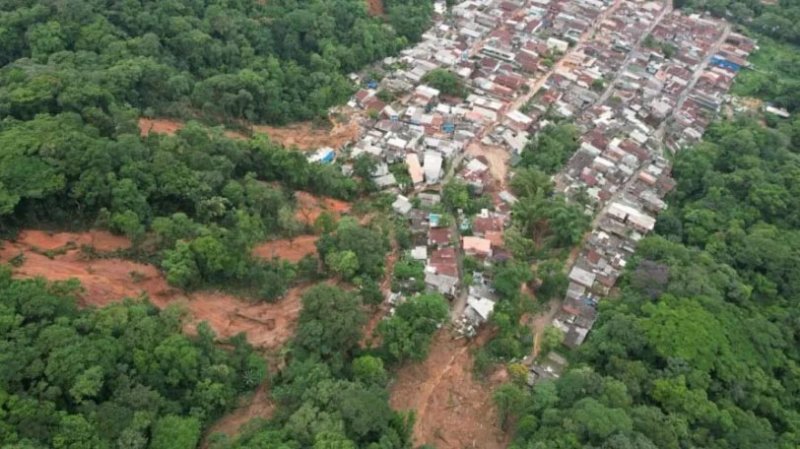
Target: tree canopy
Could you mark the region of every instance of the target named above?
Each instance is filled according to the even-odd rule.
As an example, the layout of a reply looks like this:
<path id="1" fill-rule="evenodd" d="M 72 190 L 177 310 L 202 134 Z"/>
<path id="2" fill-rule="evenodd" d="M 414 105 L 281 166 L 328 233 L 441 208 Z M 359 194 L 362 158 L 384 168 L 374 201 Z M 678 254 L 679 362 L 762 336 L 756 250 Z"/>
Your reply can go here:
<path id="1" fill-rule="evenodd" d="M 237 395 L 258 385 L 265 375 L 264 361 L 254 354 L 242 335 L 231 340 L 234 350 L 226 351 L 215 346 L 215 336 L 208 326 L 200 324 L 197 337 L 191 338 L 181 335 L 181 321 L 177 309 L 168 309 L 160 312 L 147 302 L 129 300 L 99 309 L 77 309 L 74 294 L 79 286 L 74 282 L 48 284 L 42 280 L 12 280 L 8 268 L 0 268 L 0 320 L 3 324 L 0 358 L 0 440 L 11 447 L 96 448 L 114 447 L 191 449 L 196 447 L 202 427 L 234 406 Z"/>
<path id="2" fill-rule="evenodd" d="M 572 368 L 555 382 L 540 382 L 520 407 L 510 410 L 519 425 L 514 448 L 560 447 L 645 448 L 793 448 L 800 444 L 798 382 L 800 303 L 796 300 L 800 276 L 798 226 L 795 206 L 796 175 L 800 166 L 798 140 L 791 138 L 797 122 L 771 130 L 749 120 L 716 123 L 707 131 L 704 143 L 678 153 L 673 170 L 679 184 L 657 226 L 657 235 L 642 240 L 622 282 L 620 299 L 602 301 L 599 321 L 577 355 Z"/>
<path id="3" fill-rule="evenodd" d="M 279 124 L 325 116 L 329 107 L 345 101 L 353 91 L 346 75 L 419 39 L 430 20 L 432 9 L 430 2 L 399 0 L 385 2 L 390 27 L 367 14 L 364 2 L 354 0 L 314 1 L 301 3 L 286 1 L 208 1 L 180 0 L 152 2 L 81 0 L 45 3 L 29 0 L 0 1 L 0 100 L 0 114 L 27 121 L 39 113 L 75 112 L 93 124 L 109 123 L 117 110 L 131 107 L 142 113 L 176 116 L 201 116 L 217 122 L 244 120 Z"/>

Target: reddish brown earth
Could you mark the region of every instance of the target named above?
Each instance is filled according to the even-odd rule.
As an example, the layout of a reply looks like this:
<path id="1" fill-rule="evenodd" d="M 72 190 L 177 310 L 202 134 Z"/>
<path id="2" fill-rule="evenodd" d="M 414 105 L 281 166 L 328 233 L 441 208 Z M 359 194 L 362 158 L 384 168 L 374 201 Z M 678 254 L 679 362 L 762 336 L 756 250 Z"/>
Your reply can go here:
<path id="1" fill-rule="evenodd" d="M 297 203 L 295 214 L 296 219 L 308 225 L 313 225 L 319 216 L 326 211 L 332 214 L 337 218 L 343 214 L 349 212 L 351 208 L 351 204 L 347 202 L 325 197 L 318 197 L 306 192 L 300 191 L 296 191 L 295 196 Z"/>
<path id="2" fill-rule="evenodd" d="M 413 435 L 414 445 L 431 444 L 440 449 L 462 449 L 466 448 L 501 449 L 507 446 L 510 437 L 500 429 L 498 417 L 492 398 L 492 390 L 503 381 L 503 375 L 493 376 L 485 383 L 477 382 L 472 373 L 473 362 L 471 350 L 479 346 L 488 336 L 485 332 L 471 343 L 463 339 L 455 340 L 447 329 L 443 329 L 436 335 L 427 359 L 420 364 L 409 364 L 398 371 L 396 380 L 392 386 L 390 402 L 393 408 L 400 410 L 416 410 L 416 420 Z"/>
<path id="3" fill-rule="evenodd" d="M 252 396 L 246 399 L 240 407 L 222 417 L 211 426 L 206 433 L 206 441 L 203 442 L 202 447 L 207 448 L 209 443 L 208 437 L 215 433 L 223 433 L 231 437 L 236 436 L 243 425 L 256 418 L 263 419 L 269 419 L 273 414 L 276 408 L 269 395 L 267 381 L 260 385 Z"/>
<path id="4" fill-rule="evenodd" d="M 352 120 L 347 123 L 337 123 L 330 127 L 318 127 L 309 122 L 298 123 L 283 127 L 276 127 L 264 125 L 256 125 L 252 127 L 252 131 L 257 134 L 265 134 L 273 141 L 287 147 L 295 147 L 301 150 L 311 150 L 326 146 L 337 149 L 347 144 L 357 140 L 359 133 L 359 126 L 357 120 Z M 140 118 L 138 123 L 141 135 L 146 136 L 150 133 L 156 133 L 172 135 L 185 126 L 184 122 L 162 118 Z M 229 137 L 239 139 L 247 139 L 244 134 L 233 131 L 226 131 L 225 134 Z"/>
<path id="5" fill-rule="evenodd" d="M 319 237 L 312 235 L 304 235 L 289 239 L 283 239 L 266 242 L 254 247 L 253 254 L 264 259 L 271 259 L 276 257 L 282 259 L 295 263 L 307 255 L 312 255 L 316 253 L 316 242 Z"/>
<path id="6" fill-rule="evenodd" d="M 169 286 L 161 272 L 154 266 L 116 258 L 89 258 L 79 249 L 82 244 L 94 245 L 99 252 L 122 248 L 128 243 L 123 239 L 101 232 L 91 232 L 83 234 L 65 233 L 50 234 L 39 231 L 23 231 L 16 241 L 5 241 L 0 252 L 0 261 L 6 262 L 22 253 L 24 257 L 23 264 L 12 269 L 15 275 L 23 278 L 40 277 L 55 281 L 73 279 L 80 280 L 84 291 L 78 296 L 83 306 L 103 306 L 122 299 L 147 294 L 153 304 L 162 309 L 172 303 L 183 304 L 189 314 L 184 329 L 191 334 L 201 321 L 207 321 L 221 339 L 245 332 L 249 342 L 258 348 L 270 349 L 279 347 L 292 336 L 301 307 L 299 299 L 304 287 L 291 289 L 283 300 L 274 304 L 248 302 L 228 294 L 207 291 L 186 293 Z M 43 255 L 42 251 L 49 251 L 50 257 Z"/>
<path id="7" fill-rule="evenodd" d="M 295 147 L 301 150 L 311 150 L 325 146 L 338 149 L 358 139 L 360 129 L 357 120 L 351 120 L 347 123 L 335 123 L 332 128 L 316 126 L 309 122 L 304 122 L 281 127 L 277 127 L 262 125 L 253 126 L 253 132 L 266 134 L 272 141 L 277 142 L 287 147 Z"/>
<path id="8" fill-rule="evenodd" d="M 382 16 L 385 14 L 382 0 L 367 0 L 367 5 L 368 13 L 373 16 Z"/>
<path id="9" fill-rule="evenodd" d="M 152 133 L 173 135 L 185 126 L 183 122 L 167 119 L 160 119 L 140 118 L 138 122 L 139 129 L 142 136 L 146 136 Z"/>

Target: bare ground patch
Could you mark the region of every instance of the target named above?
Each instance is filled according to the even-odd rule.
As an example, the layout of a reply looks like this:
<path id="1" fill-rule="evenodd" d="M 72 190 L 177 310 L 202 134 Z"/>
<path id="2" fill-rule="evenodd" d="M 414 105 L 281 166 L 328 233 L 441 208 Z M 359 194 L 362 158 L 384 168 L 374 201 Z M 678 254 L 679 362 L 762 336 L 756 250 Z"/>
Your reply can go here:
<path id="1" fill-rule="evenodd" d="M 485 334 L 471 343 L 462 339 L 455 341 L 448 330 L 443 329 L 436 335 L 428 357 L 423 363 L 406 365 L 400 369 L 392 386 L 390 402 L 395 409 L 417 411 L 413 435 L 415 445 L 430 443 L 441 449 L 462 449 L 466 448 L 501 449 L 507 446 L 510 437 L 500 429 L 498 417 L 492 398 L 492 391 L 502 380 L 496 376 L 484 384 L 474 379 L 472 372 L 473 362 L 471 350 L 486 338 Z"/>
<path id="2" fill-rule="evenodd" d="M 20 233 L 20 239 L 16 241 L 5 241 L 0 252 L 0 261 L 7 262 L 22 254 L 22 261 L 13 270 L 14 275 L 23 278 L 41 277 L 55 281 L 77 279 L 84 287 L 78 298 L 83 306 L 102 306 L 127 298 L 133 298 L 146 294 L 154 305 L 161 308 L 174 303 L 182 304 L 190 314 L 184 329 L 192 334 L 201 321 L 207 321 L 222 340 L 244 331 L 251 344 L 258 348 L 270 349 L 279 347 L 292 336 L 301 308 L 300 297 L 305 287 L 297 287 L 289 291 L 283 299 L 276 303 L 249 302 L 225 293 L 208 291 L 185 293 L 168 285 L 162 273 L 154 266 L 116 258 L 89 258 L 73 245 L 68 245 L 69 241 L 92 241 L 91 234 L 104 250 L 116 248 L 122 243 L 109 238 L 101 233 L 71 234 L 67 236 L 60 234 L 49 235 L 32 231 Z M 42 254 L 42 248 L 47 248 L 49 253 Z M 61 246 L 56 246 L 61 241 L 68 242 Z"/>

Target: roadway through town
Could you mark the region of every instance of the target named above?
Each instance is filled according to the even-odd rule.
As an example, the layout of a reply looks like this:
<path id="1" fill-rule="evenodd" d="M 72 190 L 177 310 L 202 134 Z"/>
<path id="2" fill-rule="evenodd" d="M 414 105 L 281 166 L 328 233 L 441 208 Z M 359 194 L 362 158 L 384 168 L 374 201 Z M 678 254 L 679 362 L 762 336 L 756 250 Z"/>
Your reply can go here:
<path id="1" fill-rule="evenodd" d="M 658 150 L 663 156 L 663 150 L 666 131 L 668 125 L 672 122 L 675 115 L 682 107 L 691 92 L 713 57 L 720 49 L 722 45 L 727 39 L 730 34 L 732 29 L 730 25 L 726 23 L 722 35 L 709 50 L 703 61 L 693 75 L 686 87 L 679 96 L 675 106 L 654 133 L 658 146 Z"/>
<path id="2" fill-rule="evenodd" d="M 659 14 L 652 24 L 650 24 L 645 32 L 638 39 L 631 50 L 626 56 L 616 75 L 612 81 L 595 104 L 601 104 L 608 100 L 614 90 L 617 83 L 624 72 L 623 70 L 629 63 L 634 56 L 641 48 L 644 41 L 648 35 L 650 35 L 655 28 L 663 19 L 663 18 L 673 10 L 672 2 L 668 0 L 665 3 L 665 7 Z"/>

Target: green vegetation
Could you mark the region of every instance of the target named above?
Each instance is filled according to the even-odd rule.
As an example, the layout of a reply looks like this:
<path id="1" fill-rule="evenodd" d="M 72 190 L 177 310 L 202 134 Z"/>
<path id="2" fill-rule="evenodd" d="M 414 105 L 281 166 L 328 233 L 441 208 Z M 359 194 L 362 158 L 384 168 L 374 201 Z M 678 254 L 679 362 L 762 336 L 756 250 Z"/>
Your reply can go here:
<path id="1" fill-rule="evenodd" d="M 765 34 L 773 38 L 800 45 L 800 4 L 793 0 L 769 2 L 742 0 L 679 0 L 673 3 L 675 8 L 683 8 L 689 10 L 706 10 L 718 17 L 723 17 L 729 20 L 739 22 L 759 33 Z"/>
<path id="2" fill-rule="evenodd" d="M 434 332 L 445 322 L 449 315 L 449 307 L 447 301 L 440 294 L 422 294 L 408 299 L 397 307 L 393 316 L 379 324 L 378 330 L 383 342 L 382 351 L 390 362 L 402 362 L 407 360 L 420 361 L 425 359 Z"/>
<path id="3" fill-rule="evenodd" d="M 384 272 L 385 256 L 389 249 L 389 240 L 381 230 L 368 228 L 360 225 L 352 218 L 344 218 L 338 224 L 337 228 L 334 232 L 323 235 L 317 243 L 318 251 L 328 269 L 334 273 L 346 279 L 351 280 L 358 276 L 359 278 L 377 280 L 381 278 Z"/>
<path id="4" fill-rule="evenodd" d="M 561 196 L 554 195 L 552 182 L 547 175 L 535 168 L 518 169 L 511 181 L 511 188 L 520 200 L 513 206 L 513 226 L 506 231 L 507 245 L 518 260 L 531 261 L 534 257 L 545 258 L 566 251 L 579 242 L 588 228 L 590 220 L 588 216 L 584 214 L 582 206 L 568 202 Z"/>
<path id="5" fill-rule="evenodd" d="M 3 337 L 0 359 L 0 439 L 6 447 L 35 448 L 108 448 L 112 447 L 190 449 L 196 448 L 204 426 L 235 405 L 236 396 L 257 386 L 265 376 L 264 360 L 254 354 L 242 335 L 230 340 L 233 350 L 225 351 L 215 346 L 215 336 L 208 326 L 200 324 L 196 338 L 182 336 L 179 310 L 170 308 L 160 312 L 144 301 L 127 301 L 96 310 L 76 308 L 74 296 L 80 286 L 74 282 L 48 284 L 41 280 L 11 280 L 9 268 L 0 270 L 0 315 Z"/>
<path id="6" fill-rule="evenodd" d="M 733 93 L 743 96 L 760 98 L 793 112 L 800 109 L 800 48 L 796 45 L 781 42 L 761 35 L 758 39 L 759 49 L 748 60 L 753 64 L 754 70 L 743 70 L 737 76 L 733 89 Z"/>
<path id="7" fill-rule="evenodd" d="M 487 196 L 479 196 L 473 195 L 468 185 L 463 181 L 454 177 L 443 186 L 441 194 L 442 206 L 451 213 L 455 213 L 460 209 L 465 215 L 470 216 L 479 212 L 483 209 L 492 207 L 491 199 Z"/>
<path id="8" fill-rule="evenodd" d="M 800 170 L 798 122 L 785 125 L 782 130 L 766 129 L 751 121 L 719 122 L 708 129 L 705 142 L 678 154 L 673 171 L 679 183 L 666 213 L 659 219 L 656 235 L 643 240 L 625 275 L 619 299 L 605 301 L 591 336 L 578 352 L 571 369 L 555 382 L 543 382 L 521 398 L 504 390 L 497 402 L 516 404 L 505 410 L 517 426 L 517 437 L 511 448 L 628 448 L 794 448 L 800 444 L 800 397 L 797 393 L 800 303 L 795 300 L 800 287 L 800 240 L 796 175 Z"/>
<path id="9" fill-rule="evenodd" d="M 410 294 L 421 292 L 425 289 L 424 270 L 425 267 L 423 262 L 404 258 L 396 262 L 394 268 L 392 287 L 392 291 Z"/>
<path id="10" fill-rule="evenodd" d="M 578 132 L 574 125 L 564 122 L 546 126 L 537 133 L 536 137 L 529 142 L 521 154 L 522 160 L 520 166 L 525 167 L 535 167 L 547 174 L 554 174 L 560 170 L 578 148 Z"/>
<path id="11" fill-rule="evenodd" d="M 210 130 L 192 122 L 175 136 L 154 136 L 141 140 L 133 120 L 122 117 L 116 138 L 107 137 L 72 112 L 53 116 L 42 115 L 25 122 L 7 120 L 0 125 L 0 227 L 7 232 L 23 226 L 74 227 L 100 226 L 128 236 L 134 243 L 133 253 L 162 265 L 171 284 L 187 289 L 211 285 L 227 289 L 245 289 L 265 299 L 273 299 L 281 295 L 294 276 L 292 267 L 280 262 L 258 262 L 250 256 L 253 245 L 271 236 L 293 236 L 303 229 L 293 215 L 294 202 L 293 193 L 272 182 L 276 181 L 287 187 L 347 198 L 353 197 L 359 191 L 355 181 L 342 176 L 336 167 L 308 163 L 302 154 L 286 150 L 263 139 L 241 141 L 228 139 L 218 130 Z M 144 239 L 149 234 L 156 238 Z"/>
<path id="12" fill-rule="evenodd" d="M 114 116 L 131 108 L 140 113 L 174 116 L 200 116 L 218 122 L 245 120 L 278 124 L 326 116 L 328 107 L 346 101 L 353 89 L 345 75 L 387 55 L 418 39 L 429 22 L 433 7 L 429 2 L 397 0 L 385 2 L 391 27 L 385 26 L 380 19 L 367 16 L 365 3 L 354 0 L 295 2 L 223 1 L 113 2 L 93 0 L 46 3 L 28 0 L 0 1 L 0 93 L 0 114 L 27 121 L 39 113 L 75 112 L 100 130 L 113 121 Z"/>
<path id="13" fill-rule="evenodd" d="M 651 35 L 647 35 L 642 43 L 646 47 L 660 50 L 666 59 L 671 59 L 675 54 L 678 49 L 675 45 L 668 42 L 660 41 L 656 39 Z"/>
<path id="14" fill-rule="evenodd" d="M 234 442 L 224 437 L 216 438 L 211 447 L 217 449 L 298 448 L 367 448 L 406 449 L 411 446 L 410 439 L 413 416 L 394 412 L 389 406 L 387 393 L 384 387 L 386 376 L 382 359 L 369 355 L 356 356 L 361 335 L 361 326 L 366 320 L 356 297 L 335 287 L 321 285 L 311 288 L 303 297 L 303 310 L 300 317 L 295 339 L 290 345 L 291 356 L 288 364 L 273 381 L 273 397 L 280 404 L 274 419 L 260 425 L 252 425 Z"/>
<path id="15" fill-rule="evenodd" d="M 422 79 L 423 82 L 439 90 L 442 95 L 457 97 L 467 97 L 467 90 L 463 82 L 459 76 L 449 70 L 443 69 L 434 69 L 426 74 Z"/>

